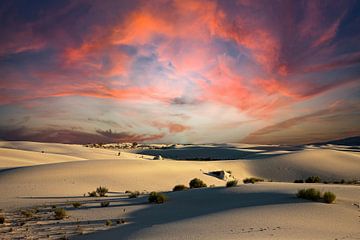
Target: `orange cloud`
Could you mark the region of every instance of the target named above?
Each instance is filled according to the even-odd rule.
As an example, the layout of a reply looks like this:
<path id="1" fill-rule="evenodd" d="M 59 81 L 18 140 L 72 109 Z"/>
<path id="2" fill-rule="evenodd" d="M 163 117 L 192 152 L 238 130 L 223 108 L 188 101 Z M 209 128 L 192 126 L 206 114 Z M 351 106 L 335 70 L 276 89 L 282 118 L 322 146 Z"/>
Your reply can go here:
<path id="1" fill-rule="evenodd" d="M 191 129 L 189 126 L 186 126 L 181 124 L 169 122 L 164 123 L 160 122 L 152 122 L 151 124 L 156 127 L 160 129 L 165 128 L 167 128 L 168 129 L 170 133 L 180 133 L 188 130 Z"/>

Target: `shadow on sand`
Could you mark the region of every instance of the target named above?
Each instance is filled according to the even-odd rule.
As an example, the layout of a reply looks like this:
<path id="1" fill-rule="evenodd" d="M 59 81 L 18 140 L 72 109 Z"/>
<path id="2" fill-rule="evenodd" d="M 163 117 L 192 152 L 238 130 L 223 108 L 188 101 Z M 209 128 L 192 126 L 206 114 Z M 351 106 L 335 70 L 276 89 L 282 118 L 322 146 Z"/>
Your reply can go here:
<path id="1" fill-rule="evenodd" d="M 201 160 L 205 161 L 226 160 L 234 160 L 247 158 L 256 159 L 260 159 L 280 155 L 287 154 L 285 153 L 278 153 L 279 150 L 287 151 L 287 153 L 298 151 L 303 149 L 303 147 L 294 147 L 286 146 L 282 147 L 276 146 L 262 146 L 250 148 L 244 148 L 242 149 L 231 146 L 221 145 L 216 145 L 212 146 L 187 146 L 180 148 L 154 149 L 137 150 L 136 153 L 140 154 L 158 156 L 156 155 L 161 155 L 162 157 L 179 160 Z"/>
<path id="2" fill-rule="evenodd" d="M 133 223 L 123 225 L 105 231 L 97 232 L 87 235 L 73 237 L 75 239 L 128 239 L 132 236 L 140 231 L 155 225 L 165 224 L 197 217 L 207 216 L 207 215 L 235 209 L 269 205 L 290 204 L 297 204 L 305 201 L 296 198 L 294 194 L 289 194 L 274 192 L 262 192 L 248 193 L 226 190 L 223 188 L 215 188 L 211 189 L 191 190 L 180 192 L 171 192 L 166 194 L 169 196 L 169 201 L 164 204 L 158 205 L 149 205 L 149 207 L 136 211 L 130 215 L 129 219 L 133 220 Z"/>

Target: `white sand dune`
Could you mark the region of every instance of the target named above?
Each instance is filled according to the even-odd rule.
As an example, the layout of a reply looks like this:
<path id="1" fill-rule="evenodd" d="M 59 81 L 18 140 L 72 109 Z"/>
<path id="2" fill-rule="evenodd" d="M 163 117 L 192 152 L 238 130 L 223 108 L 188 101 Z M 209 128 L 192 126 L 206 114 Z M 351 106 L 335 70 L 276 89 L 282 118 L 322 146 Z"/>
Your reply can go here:
<path id="1" fill-rule="evenodd" d="M 126 214 L 122 214 L 122 205 L 116 206 L 111 210 L 115 213 L 111 217 L 123 216 L 134 222 L 106 231 L 97 232 L 93 234 L 75 237 L 74 239 L 186 239 L 337 239 L 356 239 L 360 238 L 358 208 L 354 207 L 349 199 L 358 199 L 360 192 L 359 187 L 349 187 L 341 188 L 333 186 L 316 185 L 319 189 L 332 191 L 337 193 L 339 198 L 337 204 L 329 205 L 322 203 L 316 203 L 298 199 L 294 195 L 298 188 L 297 184 L 264 183 L 265 184 L 245 185 L 233 188 L 224 188 L 193 190 L 182 192 L 167 193 L 170 199 L 167 204 L 149 207 L 139 206 Z"/>
<path id="2" fill-rule="evenodd" d="M 121 156 L 117 156 L 119 151 L 104 149 L 88 148 L 81 145 L 71 144 L 45 143 L 18 141 L 0 141 L 0 169 L 17 167 L 22 166 L 30 166 L 40 164 L 47 164 L 65 162 L 95 159 L 106 159 L 137 158 L 141 156 L 132 153 L 122 152 Z"/>
<path id="3" fill-rule="evenodd" d="M 146 203 L 146 197 L 135 199 L 124 199 L 123 194 L 126 190 L 151 191 L 170 191 L 175 184 L 187 184 L 192 178 L 199 177 L 209 185 L 224 186 L 226 182 L 204 174 L 204 172 L 223 169 L 232 171 L 232 175 L 239 179 L 254 176 L 280 181 L 291 181 L 316 175 L 325 180 L 355 179 L 359 177 L 360 169 L 360 153 L 347 150 L 341 151 L 330 148 L 311 148 L 247 145 L 242 150 L 233 146 L 181 146 L 175 149 L 156 150 L 152 152 L 136 151 L 140 154 L 122 151 L 119 157 L 118 150 L 87 148 L 80 145 L 22 142 L 2 142 L 0 144 L 0 208 L 10 211 L 15 209 L 44 204 L 63 203 L 69 201 L 82 201 L 88 206 L 83 209 L 68 208 L 70 215 L 68 227 L 76 223 L 75 219 L 93 222 L 101 225 L 107 219 L 127 218 L 128 224 L 83 236 L 75 237 L 81 239 L 267 239 L 332 239 L 344 237 L 351 239 L 360 238 L 359 209 L 352 204 L 360 202 L 360 186 L 312 184 L 306 186 L 314 186 L 322 191 L 329 190 L 334 191 L 338 196 L 337 203 L 332 205 L 304 201 L 296 198 L 294 193 L 307 184 L 280 183 L 276 182 L 251 185 L 244 185 L 234 188 L 213 188 L 172 193 L 167 193 L 171 200 L 163 205 L 150 205 Z M 98 203 L 91 203 L 89 198 L 84 198 L 83 194 L 94 189 L 100 185 L 106 186 L 112 191 L 111 208 L 98 208 Z M 204 158 L 219 159 L 215 161 L 203 161 L 175 160 L 167 158 L 169 153 L 186 159 L 193 158 Z M 149 153 L 162 155 L 165 160 L 153 160 Z M 218 160 L 222 158 L 231 160 Z"/>

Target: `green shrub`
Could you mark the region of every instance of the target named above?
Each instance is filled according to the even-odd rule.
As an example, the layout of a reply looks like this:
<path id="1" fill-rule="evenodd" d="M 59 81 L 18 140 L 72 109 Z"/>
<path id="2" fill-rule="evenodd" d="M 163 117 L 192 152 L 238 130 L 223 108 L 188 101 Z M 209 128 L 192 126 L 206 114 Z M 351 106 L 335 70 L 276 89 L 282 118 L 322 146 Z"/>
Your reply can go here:
<path id="1" fill-rule="evenodd" d="M 111 226 L 112 225 L 112 221 L 110 220 L 106 220 L 105 225 L 107 226 Z"/>
<path id="2" fill-rule="evenodd" d="M 238 182 L 238 180 L 231 180 L 226 183 L 226 187 L 233 187 L 237 186 Z"/>
<path id="3" fill-rule="evenodd" d="M 324 202 L 327 203 L 333 203 L 335 201 L 336 197 L 336 195 L 334 193 L 330 192 L 325 192 L 323 196 Z"/>
<path id="4" fill-rule="evenodd" d="M 0 224 L 4 224 L 5 220 L 5 217 L 2 215 L 0 215 Z"/>
<path id="5" fill-rule="evenodd" d="M 103 207 L 107 207 L 111 204 L 110 203 L 109 201 L 104 201 L 100 203 L 100 206 Z"/>
<path id="6" fill-rule="evenodd" d="M 61 208 L 57 208 L 54 210 L 55 216 L 55 218 L 58 220 L 65 218 L 67 215 L 65 209 Z"/>
<path id="7" fill-rule="evenodd" d="M 260 178 L 250 177 L 252 178 L 247 178 L 243 179 L 243 183 L 246 184 L 251 183 L 253 184 L 257 182 L 262 182 L 265 180 Z"/>
<path id="8" fill-rule="evenodd" d="M 72 204 L 74 208 L 78 208 L 83 205 L 79 202 L 73 202 Z"/>
<path id="9" fill-rule="evenodd" d="M 88 192 L 88 196 L 91 197 L 96 197 L 97 195 L 96 191 L 91 191 L 93 192 Z"/>
<path id="10" fill-rule="evenodd" d="M 316 176 L 312 176 L 308 177 L 305 181 L 307 183 L 320 183 L 321 181 L 320 177 Z"/>
<path id="11" fill-rule="evenodd" d="M 108 194 L 108 189 L 105 187 L 100 186 L 96 189 L 96 193 L 101 197 L 105 197 L 106 195 L 107 192 Z"/>
<path id="12" fill-rule="evenodd" d="M 310 189 L 302 189 L 298 191 L 297 196 L 298 198 L 309 199 L 307 200 L 317 201 L 321 198 L 321 194 L 320 191 L 313 188 L 308 188 Z"/>
<path id="13" fill-rule="evenodd" d="M 181 191 L 186 190 L 189 188 L 187 186 L 183 185 L 176 185 L 175 187 L 174 185 L 173 191 Z"/>
<path id="14" fill-rule="evenodd" d="M 201 179 L 195 178 L 193 179 L 189 182 L 190 189 L 191 188 L 200 188 L 207 187 L 207 186 Z"/>
<path id="15" fill-rule="evenodd" d="M 148 201 L 151 203 L 155 203 L 159 204 L 164 203 L 167 199 L 167 198 L 164 194 L 156 192 L 151 192 L 148 198 Z"/>
<path id="16" fill-rule="evenodd" d="M 295 180 L 294 183 L 304 183 L 304 180 L 300 179 L 299 180 Z"/>
<path id="17" fill-rule="evenodd" d="M 133 191 L 135 192 L 130 192 L 129 194 L 129 198 L 137 198 L 140 194 L 140 192 L 138 191 Z"/>

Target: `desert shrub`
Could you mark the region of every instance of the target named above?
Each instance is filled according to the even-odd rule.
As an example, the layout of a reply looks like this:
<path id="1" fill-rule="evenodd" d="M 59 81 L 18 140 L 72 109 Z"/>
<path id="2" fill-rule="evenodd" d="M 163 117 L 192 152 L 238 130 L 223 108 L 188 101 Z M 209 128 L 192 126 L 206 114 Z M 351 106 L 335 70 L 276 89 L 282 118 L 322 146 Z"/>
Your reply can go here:
<path id="1" fill-rule="evenodd" d="M 116 220 L 116 223 L 119 224 L 124 224 L 125 222 L 125 220 L 123 219 L 120 219 Z"/>
<path id="2" fill-rule="evenodd" d="M 79 202 L 73 202 L 72 204 L 74 208 L 78 208 L 83 205 Z"/>
<path id="3" fill-rule="evenodd" d="M 110 203 L 109 201 L 104 201 L 100 203 L 100 206 L 103 207 L 107 207 L 111 204 Z"/>
<path id="4" fill-rule="evenodd" d="M 229 180 L 231 181 L 227 181 L 226 186 L 227 187 L 233 187 L 237 186 L 238 182 L 238 180 Z"/>
<path id="5" fill-rule="evenodd" d="M 300 179 L 299 180 L 295 180 L 294 183 L 304 183 L 304 180 Z"/>
<path id="6" fill-rule="evenodd" d="M 5 220 L 5 217 L 2 215 L 0 215 L 0 224 L 4 224 Z"/>
<path id="7" fill-rule="evenodd" d="M 325 192 L 323 196 L 324 202 L 327 203 L 333 203 L 335 201 L 336 197 L 336 195 L 334 193 L 330 192 Z"/>
<path id="8" fill-rule="evenodd" d="M 195 178 L 193 179 L 189 182 L 190 189 L 191 188 L 200 188 L 207 187 L 207 186 L 201 179 Z"/>
<path id="9" fill-rule="evenodd" d="M 307 183 L 320 183 L 321 181 L 320 177 L 316 176 L 312 176 L 308 177 L 305 181 Z"/>
<path id="10" fill-rule="evenodd" d="M 130 192 L 129 194 L 129 198 L 137 198 L 140 194 L 140 192 L 138 191 L 133 191 L 135 192 Z"/>
<path id="11" fill-rule="evenodd" d="M 247 178 L 243 179 L 243 183 L 246 184 L 251 183 L 253 184 L 257 182 L 262 182 L 265 180 L 260 178 L 250 177 L 252 178 Z"/>
<path id="12" fill-rule="evenodd" d="M 186 190 L 189 188 L 187 186 L 183 185 L 176 185 L 175 187 L 174 185 L 173 191 L 181 191 Z"/>
<path id="13" fill-rule="evenodd" d="M 108 188 L 100 186 L 96 189 L 96 193 L 101 197 L 105 197 L 106 195 L 107 192 L 108 194 Z"/>
<path id="14" fill-rule="evenodd" d="M 112 221 L 110 220 L 106 220 L 105 225 L 107 226 L 111 226 L 112 225 Z"/>
<path id="15" fill-rule="evenodd" d="M 148 201 L 151 203 L 155 203 L 159 204 L 164 203 L 167 199 L 167 198 L 164 194 L 156 192 L 151 192 L 148 198 Z"/>
<path id="16" fill-rule="evenodd" d="M 88 196 L 91 197 L 96 197 L 97 195 L 96 191 L 91 191 L 93 192 L 88 192 Z"/>
<path id="17" fill-rule="evenodd" d="M 57 208 L 54 210 L 55 216 L 55 218 L 59 220 L 65 218 L 67 214 L 66 213 L 65 209 L 61 208 Z"/>
<path id="18" fill-rule="evenodd" d="M 317 201 L 321 198 L 321 194 L 320 191 L 313 188 L 308 188 L 310 189 L 302 189 L 298 191 L 297 196 L 298 198 L 309 199 L 307 200 Z"/>
<path id="19" fill-rule="evenodd" d="M 23 215 L 28 218 L 29 218 L 33 217 L 34 213 L 35 212 L 31 209 L 25 209 L 27 210 L 23 210 L 21 211 L 22 215 Z"/>

